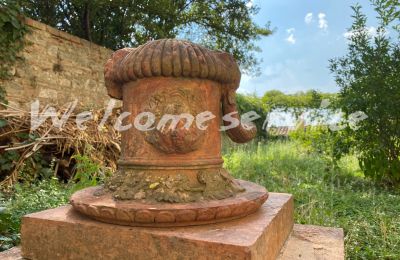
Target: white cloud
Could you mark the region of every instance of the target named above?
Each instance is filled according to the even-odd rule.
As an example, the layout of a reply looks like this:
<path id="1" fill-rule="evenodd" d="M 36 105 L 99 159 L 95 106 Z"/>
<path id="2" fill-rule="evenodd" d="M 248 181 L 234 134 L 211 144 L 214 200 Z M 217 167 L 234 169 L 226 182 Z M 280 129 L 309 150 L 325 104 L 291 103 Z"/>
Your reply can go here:
<path id="1" fill-rule="evenodd" d="M 366 27 L 364 30 L 369 36 L 374 37 L 377 35 L 377 29 L 375 27 L 371 26 L 372 27 Z M 360 33 L 360 31 L 348 31 L 343 34 L 343 36 L 347 39 L 349 39 L 356 35 Z"/>
<path id="2" fill-rule="evenodd" d="M 290 28 L 286 30 L 288 34 L 294 33 L 295 32 L 295 28 Z"/>
<path id="3" fill-rule="evenodd" d="M 287 42 L 291 44 L 295 44 L 296 42 L 296 40 L 294 36 L 295 29 L 294 28 L 291 28 L 287 29 L 288 38 L 287 36 L 286 40 Z"/>
<path id="4" fill-rule="evenodd" d="M 309 24 L 313 22 L 313 13 L 307 13 L 304 19 L 306 24 Z"/>
<path id="5" fill-rule="evenodd" d="M 253 7 L 254 2 L 255 1 L 251 0 L 246 3 L 246 7 L 250 8 Z"/>
<path id="6" fill-rule="evenodd" d="M 291 34 L 287 37 L 289 38 L 285 38 L 287 39 L 285 40 L 291 44 L 295 44 L 296 42 L 296 40 L 293 34 Z"/>
<path id="7" fill-rule="evenodd" d="M 328 21 L 326 19 L 326 14 L 324 13 L 320 13 L 318 14 L 319 22 L 319 28 L 325 30 L 327 30 L 328 26 Z"/>

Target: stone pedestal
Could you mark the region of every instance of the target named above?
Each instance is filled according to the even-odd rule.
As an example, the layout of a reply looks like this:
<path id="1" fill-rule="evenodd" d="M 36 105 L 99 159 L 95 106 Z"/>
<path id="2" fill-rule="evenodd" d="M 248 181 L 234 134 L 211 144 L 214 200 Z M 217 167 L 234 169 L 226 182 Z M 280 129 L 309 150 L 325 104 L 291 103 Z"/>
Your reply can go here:
<path id="1" fill-rule="evenodd" d="M 201 226 L 166 228 L 132 227 L 102 223 L 88 218 L 74 211 L 71 206 L 65 206 L 28 215 L 23 218 L 21 233 L 22 247 L 22 256 L 31 259 L 144 259 L 275 259 L 279 254 L 293 227 L 293 201 L 292 196 L 288 194 L 270 193 L 269 199 L 257 212 L 244 218 L 221 223 Z"/>
<path id="2" fill-rule="evenodd" d="M 309 260 L 326 259 L 340 260 L 344 259 L 344 243 L 343 230 L 339 228 L 331 228 L 308 225 L 293 225 L 293 201 L 291 195 L 286 194 L 270 193 L 270 197 L 259 212 L 241 219 L 212 225 L 170 228 L 154 228 L 121 226 L 94 221 L 76 212 L 69 206 L 62 207 L 28 215 L 24 218 L 22 228 L 22 253 L 20 247 L 15 247 L 7 251 L 0 253 L 0 259 L 9 260 L 36 259 L 168 259 L 250 259 Z"/>

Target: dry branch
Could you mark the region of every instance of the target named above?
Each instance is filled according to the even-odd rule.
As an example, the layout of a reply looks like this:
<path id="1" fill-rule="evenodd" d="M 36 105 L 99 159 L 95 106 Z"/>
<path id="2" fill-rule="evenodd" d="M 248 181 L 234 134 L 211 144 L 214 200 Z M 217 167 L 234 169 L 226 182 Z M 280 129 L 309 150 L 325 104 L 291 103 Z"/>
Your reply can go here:
<path id="1" fill-rule="evenodd" d="M 80 130 L 76 123 L 76 114 L 72 114 L 61 128 L 55 127 L 50 117 L 35 130 L 31 130 L 31 112 L 1 104 L 6 108 L 0 111 L 0 120 L 6 121 L 6 125 L 0 128 L 0 155 L 10 151 L 16 151 L 19 155 L 18 161 L 14 162 L 11 170 L 6 172 L 0 170 L 0 187 L 7 187 L 18 181 L 20 171 L 29 158 L 38 152 L 51 151 L 51 155 L 56 162 L 54 170 L 56 175 L 60 175 L 60 161 L 67 161 L 66 165 L 71 164 L 71 157 L 76 154 L 86 154 L 95 162 L 112 170 L 116 170 L 116 162 L 120 152 L 120 133 L 113 128 L 114 124 L 119 114 L 119 109 L 115 109 L 101 129 L 98 127 L 104 115 L 104 109 L 98 110 L 91 110 L 92 115 L 92 119 L 84 123 L 86 130 Z M 66 110 L 65 108 L 58 108 L 60 119 Z M 28 139 L 19 137 L 21 133 L 31 136 Z"/>

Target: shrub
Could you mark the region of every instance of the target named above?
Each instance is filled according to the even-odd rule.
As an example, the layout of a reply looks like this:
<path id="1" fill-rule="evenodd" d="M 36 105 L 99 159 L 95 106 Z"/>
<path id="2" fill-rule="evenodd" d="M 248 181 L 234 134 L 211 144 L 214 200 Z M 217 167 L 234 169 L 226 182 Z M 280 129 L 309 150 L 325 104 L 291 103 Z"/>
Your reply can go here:
<path id="1" fill-rule="evenodd" d="M 294 131 L 290 132 L 289 137 L 293 140 L 297 141 L 300 145 L 307 149 L 308 151 L 313 152 L 320 154 L 324 158 L 328 160 L 336 166 L 338 161 L 346 154 L 349 154 L 351 151 L 351 147 L 352 143 L 348 136 L 344 135 L 343 131 L 331 131 L 328 126 L 309 126 L 306 128 L 299 128 Z"/>
<path id="2" fill-rule="evenodd" d="M 79 154 L 71 157 L 77 161 L 76 168 L 76 172 L 71 182 L 73 185 L 72 191 L 76 191 L 84 188 L 97 185 L 103 181 L 107 175 L 111 174 L 91 160 L 88 156 Z"/>
<path id="3" fill-rule="evenodd" d="M 373 3 L 378 14 L 378 20 L 379 26 L 373 35 L 367 27 L 367 17 L 363 14 L 359 5 L 353 7 L 354 13 L 354 21 L 349 31 L 348 53 L 343 57 L 331 60 L 331 70 L 335 76 L 337 83 L 341 88 L 337 105 L 344 113 L 347 119 L 353 112 L 362 111 L 369 117 L 359 123 L 359 127 L 353 130 L 348 128 L 342 133 L 349 138 L 354 139 L 354 147 L 357 152 L 361 167 L 365 174 L 377 180 L 384 180 L 393 183 L 400 183 L 400 109 L 400 53 L 400 45 L 398 40 L 400 36 L 400 7 L 397 0 L 374 0 Z"/>
<path id="4" fill-rule="evenodd" d="M 260 117 L 260 118 L 254 121 L 252 121 L 256 124 L 257 130 L 257 136 L 260 137 L 266 137 L 266 131 L 263 130 L 263 124 L 265 119 L 268 112 L 267 108 L 263 101 L 258 97 L 255 95 L 249 95 L 237 94 L 236 97 L 237 105 L 239 112 L 239 113 L 243 114 L 252 111 L 256 112 Z"/>
<path id="5" fill-rule="evenodd" d="M 58 179 L 54 178 L 41 181 L 34 184 L 18 184 L 14 186 L 13 193 L 10 197 L 3 193 L 0 202 L 1 206 L 0 219 L 0 250 L 5 250 L 19 243 L 19 230 L 22 216 L 34 212 L 56 207 L 67 203 L 71 193 L 70 189 L 66 185 L 59 183 Z"/>
<path id="6" fill-rule="evenodd" d="M 5 250 L 19 243 L 19 231 L 22 217 L 26 214 L 60 206 L 68 203 L 69 199 L 73 192 L 91 186 L 97 185 L 103 181 L 106 174 L 102 171 L 101 167 L 85 155 L 77 155 L 74 157 L 77 161 L 77 172 L 74 178 L 67 184 L 60 182 L 56 177 L 44 178 L 39 181 L 37 179 L 14 185 L 11 193 L 0 193 L 0 251 Z"/>

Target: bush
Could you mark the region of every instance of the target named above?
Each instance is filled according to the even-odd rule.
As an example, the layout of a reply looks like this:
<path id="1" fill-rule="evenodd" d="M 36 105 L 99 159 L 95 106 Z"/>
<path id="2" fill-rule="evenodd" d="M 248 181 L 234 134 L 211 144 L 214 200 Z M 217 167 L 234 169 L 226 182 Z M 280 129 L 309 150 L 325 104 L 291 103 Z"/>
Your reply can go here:
<path id="1" fill-rule="evenodd" d="M 34 212 L 56 207 L 68 203 L 68 200 L 71 194 L 69 187 L 63 184 L 59 183 L 58 179 L 54 178 L 52 179 L 44 180 L 34 184 L 18 184 L 14 186 L 13 194 L 10 196 L 3 194 L 0 200 L 1 207 L 0 218 L 0 250 L 5 250 L 19 243 L 19 232 L 22 216 Z"/>
<path id="2" fill-rule="evenodd" d="M 260 98 L 255 95 L 249 95 L 237 94 L 236 96 L 237 106 L 240 114 L 243 114 L 252 111 L 256 112 L 261 118 L 257 119 L 258 120 L 252 121 L 256 124 L 257 130 L 257 136 L 260 137 L 266 137 L 266 132 L 263 128 L 263 124 L 265 119 L 268 112 L 268 111 L 265 104 L 264 103 Z"/>
<path id="3" fill-rule="evenodd" d="M 349 40 L 348 53 L 343 57 L 331 60 L 331 70 L 334 74 L 337 82 L 341 89 L 337 105 L 344 113 L 347 120 L 354 113 L 360 111 L 364 112 L 368 118 L 360 122 L 357 129 L 346 128 L 343 134 L 354 141 L 354 147 L 357 153 L 361 167 L 365 174 L 377 180 L 400 184 L 400 118 L 400 63 L 400 45 L 398 40 L 400 36 L 400 7 L 397 0 L 374 0 L 373 3 L 378 14 L 378 21 L 379 25 L 374 35 L 367 29 L 367 17 L 363 14 L 359 5 L 353 7 L 354 13 L 354 21 L 349 31 Z"/>
<path id="4" fill-rule="evenodd" d="M 290 139 L 295 141 L 305 148 L 311 152 L 317 153 L 329 161 L 336 167 L 338 161 L 345 155 L 351 153 L 351 147 L 352 143 L 348 136 L 344 135 L 342 131 L 331 131 L 328 126 L 309 126 L 306 128 L 299 128 L 289 134 Z"/>
<path id="5" fill-rule="evenodd" d="M 73 184 L 72 191 L 76 191 L 84 188 L 98 185 L 103 182 L 105 178 L 111 174 L 111 173 L 104 169 L 98 164 L 94 163 L 89 157 L 85 155 L 78 154 L 72 157 L 77 161 L 76 168 L 76 173 L 71 181 Z"/>
<path id="6" fill-rule="evenodd" d="M 36 179 L 19 184 L 13 185 L 13 190 L 9 193 L 0 193 L 0 251 L 5 250 L 19 243 L 19 231 L 22 217 L 27 214 L 43 210 L 57 207 L 68 203 L 69 199 L 73 192 L 90 186 L 94 186 L 103 182 L 106 175 L 99 165 L 95 163 L 85 155 L 77 155 L 74 157 L 77 161 L 77 172 L 75 177 L 66 184 L 62 183 L 56 178 L 45 178 L 40 181 Z"/>

